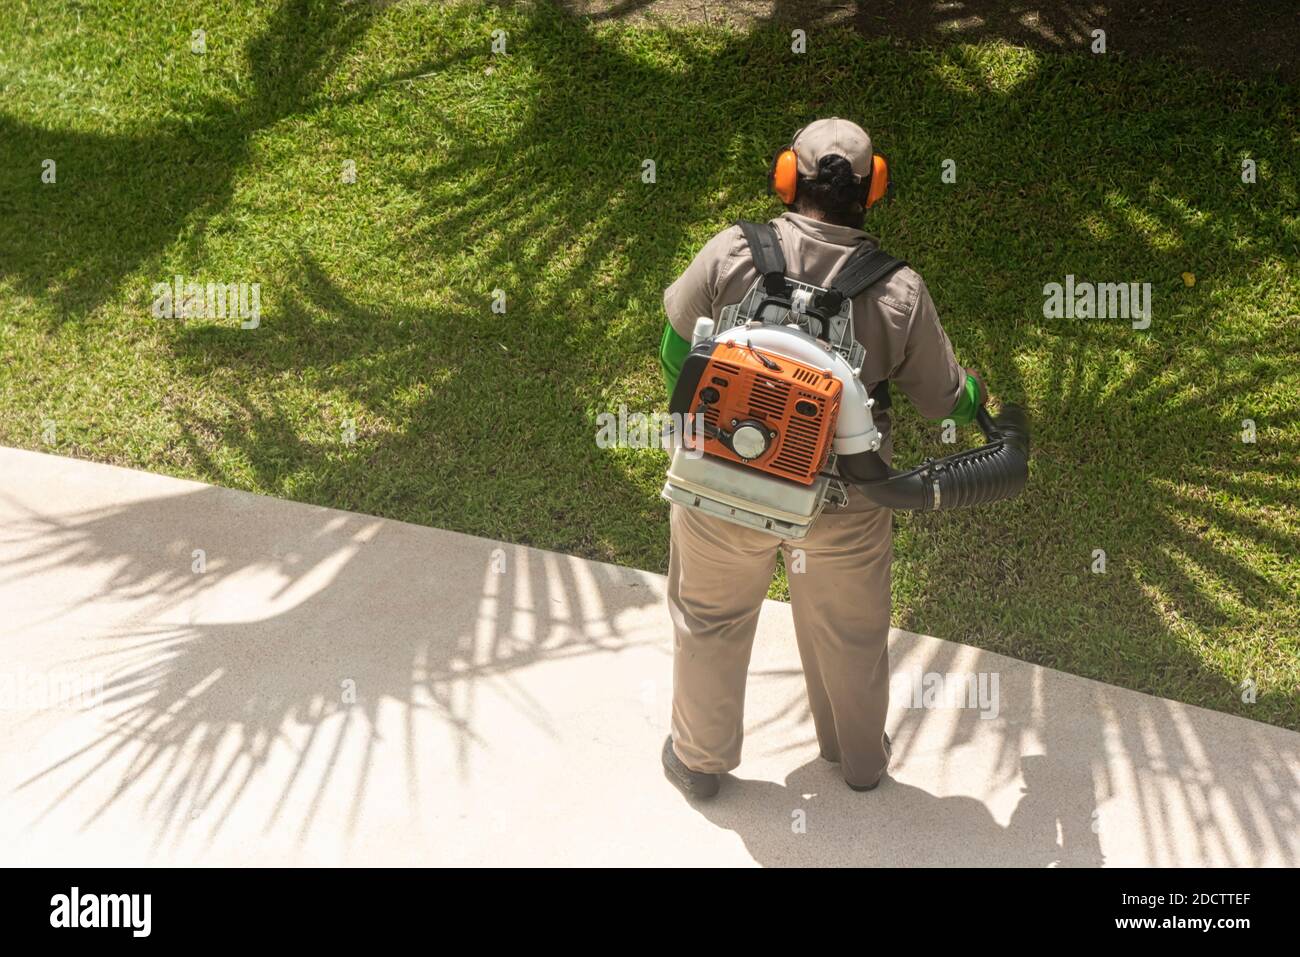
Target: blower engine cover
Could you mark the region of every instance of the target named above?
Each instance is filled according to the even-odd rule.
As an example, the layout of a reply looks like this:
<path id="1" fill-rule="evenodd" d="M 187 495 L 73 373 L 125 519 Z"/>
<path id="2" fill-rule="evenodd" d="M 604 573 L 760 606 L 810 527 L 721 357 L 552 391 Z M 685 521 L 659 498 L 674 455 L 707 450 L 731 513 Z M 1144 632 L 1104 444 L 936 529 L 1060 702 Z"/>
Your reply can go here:
<path id="1" fill-rule="evenodd" d="M 670 411 L 683 417 L 704 413 L 703 452 L 801 485 L 812 485 L 826 466 L 831 449 L 843 386 L 830 369 L 822 368 L 742 342 L 709 339 L 698 344 L 686 357 L 670 403 Z"/>

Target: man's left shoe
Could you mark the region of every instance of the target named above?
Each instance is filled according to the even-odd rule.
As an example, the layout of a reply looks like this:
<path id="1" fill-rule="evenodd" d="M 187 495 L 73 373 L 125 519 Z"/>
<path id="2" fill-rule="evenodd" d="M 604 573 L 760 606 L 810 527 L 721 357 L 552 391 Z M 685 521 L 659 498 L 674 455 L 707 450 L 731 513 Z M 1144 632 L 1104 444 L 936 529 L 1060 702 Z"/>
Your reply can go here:
<path id="1" fill-rule="evenodd" d="M 665 741 L 662 757 L 662 761 L 666 775 L 686 796 L 701 799 L 711 798 L 719 792 L 721 774 L 695 771 L 686 766 L 675 753 L 672 738 L 670 734 Z"/>

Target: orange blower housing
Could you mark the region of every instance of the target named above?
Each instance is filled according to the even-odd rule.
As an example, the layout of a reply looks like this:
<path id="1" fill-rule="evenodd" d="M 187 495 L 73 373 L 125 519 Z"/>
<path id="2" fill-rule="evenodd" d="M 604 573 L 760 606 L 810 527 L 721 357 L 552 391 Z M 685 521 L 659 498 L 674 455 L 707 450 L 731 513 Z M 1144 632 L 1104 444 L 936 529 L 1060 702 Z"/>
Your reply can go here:
<path id="1" fill-rule="evenodd" d="M 704 412 L 704 452 L 780 478 L 811 486 L 826 466 L 834 434 L 843 386 L 831 372 L 742 342 L 707 340 L 699 344 L 687 355 L 670 402 L 670 411 L 682 417 Z"/>

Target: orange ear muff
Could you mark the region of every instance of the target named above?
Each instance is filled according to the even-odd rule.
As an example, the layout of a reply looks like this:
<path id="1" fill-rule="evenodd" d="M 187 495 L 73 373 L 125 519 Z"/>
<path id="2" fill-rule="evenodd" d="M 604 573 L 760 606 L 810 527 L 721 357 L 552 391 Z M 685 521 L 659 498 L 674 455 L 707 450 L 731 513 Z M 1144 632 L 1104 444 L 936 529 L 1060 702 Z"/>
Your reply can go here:
<path id="1" fill-rule="evenodd" d="M 771 176 L 771 187 L 773 191 L 784 204 L 789 205 L 793 204 L 797 190 L 798 174 L 797 157 L 792 149 L 786 148 L 774 160 Z"/>
<path id="2" fill-rule="evenodd" d="M 872 156 L 872 173 L 865 205 L 869 208 L 888 196 L 891 191 L 891 185 L 888 166 L 887 162 L 883 156 L 877 153 Z"/>

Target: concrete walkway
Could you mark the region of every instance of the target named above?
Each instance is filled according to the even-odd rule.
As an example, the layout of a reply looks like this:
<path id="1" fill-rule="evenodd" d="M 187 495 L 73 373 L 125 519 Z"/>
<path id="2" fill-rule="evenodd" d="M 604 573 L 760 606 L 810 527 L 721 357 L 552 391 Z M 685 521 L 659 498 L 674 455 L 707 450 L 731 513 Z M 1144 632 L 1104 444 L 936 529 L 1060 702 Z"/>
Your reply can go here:
<path id="1" fill-rule="evenodd" d="M 658 764 L 670 697 L 671 649 L 659 576 L 437 530 L 41 454 L 0 450 L 0 864 L 135 865 L 139 864 L 1158 865 L 1296 865 L 1300 860 L 1300 734 L 1120 689 L 929 637 L 896 631 L 891 646 L 896 681 L 889 726 L 895 742 L 893 773 L 874 794 L 854 794 L 816 753 L 787 606 L 765 607 L 752 666 L 744 763 L 715 802 L 692 808 L 663 778 Z M 961 691 L 972 674 L 986 691 L 975 707 L 912 707 L 914 687 L 936 691 L 932 674 L 948 675 L 947 692 Z"/>

